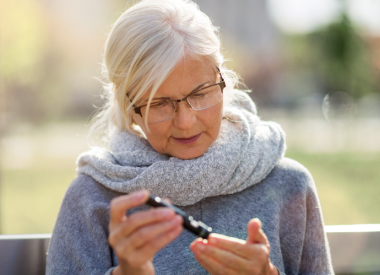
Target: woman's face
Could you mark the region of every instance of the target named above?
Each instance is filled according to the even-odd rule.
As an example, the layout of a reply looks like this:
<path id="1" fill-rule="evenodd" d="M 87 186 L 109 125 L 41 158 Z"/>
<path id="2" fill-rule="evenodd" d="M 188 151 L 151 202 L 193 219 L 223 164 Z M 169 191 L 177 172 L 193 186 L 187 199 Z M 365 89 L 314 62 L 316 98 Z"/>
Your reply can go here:
<path id="1" fill-rule="evenodd" d="M 158 152 L 182 159 L 189 159 L 198 157 L 204 154 L 213 141 L 218 137 L 222 119 L 223 103 L 221 102 L 207 109 L 197 111 L 191 108 L 185 101 L 181 101 L 177 107 L 177 111 L 172 119 L 157 123 L 148 124 L 150 131 L 147 130 L 144 121 L 144 112 L 143 117 L 133 112 L 133 119 L 142 129 L 152 147 Z M 167 97 L 171 99 L 182 99 L 200 86 L 207 86 L 220 82 L 220 77 L 215 73 L 215 69 L 207 62 L 193 59 L 183 59 L 158 89 L 154 98 Z M 142 100 L 148 99 L 148 94 Z"/>

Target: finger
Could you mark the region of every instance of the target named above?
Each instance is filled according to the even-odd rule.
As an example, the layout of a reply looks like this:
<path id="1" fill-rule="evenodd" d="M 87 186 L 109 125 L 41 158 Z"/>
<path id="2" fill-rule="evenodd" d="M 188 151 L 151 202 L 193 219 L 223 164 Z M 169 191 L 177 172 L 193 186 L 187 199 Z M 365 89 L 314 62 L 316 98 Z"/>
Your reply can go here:
<path id="1" fill-rule="evenodd" d="M 162 222 L 149 226 L 144 227 L 131 234 L 129 238 L 129 246 L 138 248 L 143 246 L 147 243 L 151 241 L 161 235 L 166 233 L 166 232 L 170 231 L 176 227 L 181 227 L 182 223 L 183 220 L 181 216 L 177 215 L 172 218 L 172 219 L 168 221 Z"/>
<path id="2" fill-rule="evenodd" d="M 180 235 L 183 230 L 183 226 L 179 225 L 175 227 L 165 232 L 164 232 L 155 238 L 150 241 L 146 243 L 132 255 L 133 260 L 134 260 L 138 261 L 140 258 L 144 258 L 148 259 L 153 258 L 156 253 L 171 242 Z"/>
<path id="3" fill-rule="evenodd" d="M 128 216 L 128 219 L 124 221 L 122 226 L 124 229 L 124 234 L 127 235 L 141 227 L 151 224 L 157 223 L 165 221 L 172 219 L 175 215 L 175 211 L 171 209 L 166 207 L 160 207 L 160 208 L 145 210 L 147 211 L 141 211 L 131 214 L 133 215 Z"/>
<path id="4" fill-rule="evenodd" d="M 261 253 L 261 246 L 257 245 L 261 243 L 249 243 L 243 240 L 218 234 L 212 233 L 208 239 L 208 244 L 233 253 L 248 260 L 252 258 L 252 255 L 256 255 Z M 263 244 L 269 248 L 269 242 Z"/>
<path id="5" fill-rule="evenodd" d="M 195 253 L 194 256 L 201 266 L 211 274 L 220 274 L 229 275 L 236 274 L 237 272 L 221 264 L 221 263 L 214 259 L 208 256 L 203 254 L 199 254 Z"/>
<path id="6" fill-rule="evenodd" d="M 150 209 L 146 211 L 141 211 L 134 213 L 120 223 L 110 227 L 109 239 L 109 243 L 113 246 L 119 243 L 121 239 L 123 239 L 127 237 L 134 232 L 141 228 L 148 227 L 144 230 L 149 230 L 149 225 L 159 224 L 158 226 L 162 225 L 164 221 L 169 221 L 175 217 L 175 213 L 172 209 L 166 208 L 158 208 L 156 209 Z"/>
<path id="7" fill-rule="evenodd" d="M 224 266 L 238 271 L 248 269 L 245 267 L 249 266 L 249 262 L 244 258 L 240 256 L 235 254 L 232 251 L 228 251 L 203 242 L 199 242 L 194 245 L 191 248 L 194 254 L 200 257 L 204 257 L 206 256 L 215 260 Z"/>
<path id="8" fill-rule="evenodd" d="M 237 255 L 245 258 L 249 258 L 252 253 L 252 247 L 246 245 L 246 241 L 239 239 L 222 235 L 214 233 L 213 233 L 208 237 L 208 241 L 209 245 L 211 245 L 227 251 L 229 251 Z"/>
<path id="9" fill-rule="evenodd" d="M 248 235 L 247 242 L 250 243 L 257 243 L 268 244 L 268 241 L 266 236 L 263 230 L 262 229 L 262 224 L 260 220 L 256 218 L 250 220 L 247 225 L 247 231 Z"/>
<path id="10" fill-rule="evenodd" d="M 149 196 L 149 191 L 145 190 L 140 190 L 140 191 L 117 197 L 112 200 L 110 204 L 110 226 L 116 224 L 120 223 L 122 219 L 125 215 L 125 212 L 129 209 L 140 205 L 146 202 Z"/>
<path id="11" fill-rule="evenodd" d="M 190 249 L 193 251 L 195 257 L 200 260 L 206 262 L 206 258 L 211 258 L 218 262 L 221 265 L 231 269 L 238 272 L 242 272 L 245 274 L 262 274 L 262 270 L 267 265 L 269 257 L 269 246 L 262 244 L 246 244 L 247 247 L 249 247 L 250 252 L 243 257 L 234 253 L 236 251 L 225 251 L 211 245 L 208 240 L 208 244 L 204 244 L 201 240 L 196 242 L 193 242 Z M 203 248 L 200 247 L 203 243 Z"/>
<path id="12" fill-rule="evenodd" d="M 144 227 L 137 231 L 127 238 L 118 238 L 119 241 L 115 241 L 114 245 L 114 249 L 117 254 L 126 256 L 131 254 L 140 249 L 147 244 L 156 238 L 172 230 L 177 227 L 181 227 L 182 221 L 182 217 L 177 215 L 171 220 Z M 150 246 L 151 249 L 155 247 Z"/>

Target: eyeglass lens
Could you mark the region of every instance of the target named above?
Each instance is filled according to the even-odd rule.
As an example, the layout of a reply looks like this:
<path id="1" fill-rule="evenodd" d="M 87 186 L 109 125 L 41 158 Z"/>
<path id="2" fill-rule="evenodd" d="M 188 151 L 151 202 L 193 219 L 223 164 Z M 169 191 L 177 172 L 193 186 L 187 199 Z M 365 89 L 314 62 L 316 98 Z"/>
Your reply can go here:
<path id="1" fill-rule="evenodd" d="M 193 94 L 187 97 L 187 101 L 191 107 L 195 110 L 201 110 L 209 108 L 217 104 L 222 101 L 223 94 L 220 85 L 213 85 Z M 171 119 L 175 116 L 176 106 L 177 102 L 172 100 L 163 100 L 165 101 L 152 102 L 148 111 L 148 123 L 156 123 Z M 141 108 L 141 112 L 144 117 L 146 113 L 147 106 Z"/>

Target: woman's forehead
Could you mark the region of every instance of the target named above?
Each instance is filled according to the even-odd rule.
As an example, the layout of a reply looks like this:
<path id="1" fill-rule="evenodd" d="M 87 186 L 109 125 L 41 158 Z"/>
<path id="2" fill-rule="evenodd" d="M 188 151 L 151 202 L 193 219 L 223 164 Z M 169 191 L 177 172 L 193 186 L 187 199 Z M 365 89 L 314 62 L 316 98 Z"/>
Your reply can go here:
<path id="1" fill-rule="evenodd" d="M 203 86 L 214 84 L 216 80 L 217 72 L 215 68 L 208 62 L 204 60 L 194 59 L 184 59 L 179 63 L 159 87 L 153 98 L 159 98 L 164 97 L 174 99 L 180 99 L 186 96 L 193 91 Z M 149 99 L 150 94 L 150 90 L 143 97 L 144 102 Z"/>
<path id="2" fill-rule="evenodd" d="M 173 92 L 181 94 L 185 96 L 195 89 L 201 85 L 211 84 L 215 82 L 216 76 L 216 71 L 210 63 L 203 60 L 191 59 L 181 61 L 172 72 L 165 80 L 161 85 L 157 91 L 156 95 L 160 94 L 173 93 Z"/>

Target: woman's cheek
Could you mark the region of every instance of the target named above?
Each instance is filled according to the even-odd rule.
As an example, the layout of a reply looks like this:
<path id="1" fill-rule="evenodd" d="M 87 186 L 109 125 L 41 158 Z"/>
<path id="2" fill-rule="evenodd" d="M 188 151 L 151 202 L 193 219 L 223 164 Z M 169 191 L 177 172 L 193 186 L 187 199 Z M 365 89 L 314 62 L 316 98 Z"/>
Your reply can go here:
<path id="1" fill-rule="evenodd" d="M 148 141 L 154 149 L 158 152 L 162 154 L 167 154 L 166 150 L 168 143 L 170 139 L 170 127 L 167 126 L 165 122 L 162 122 L 158 124 L 155 124 L 149 127 L 150 131 L 145 133 Z"/>

